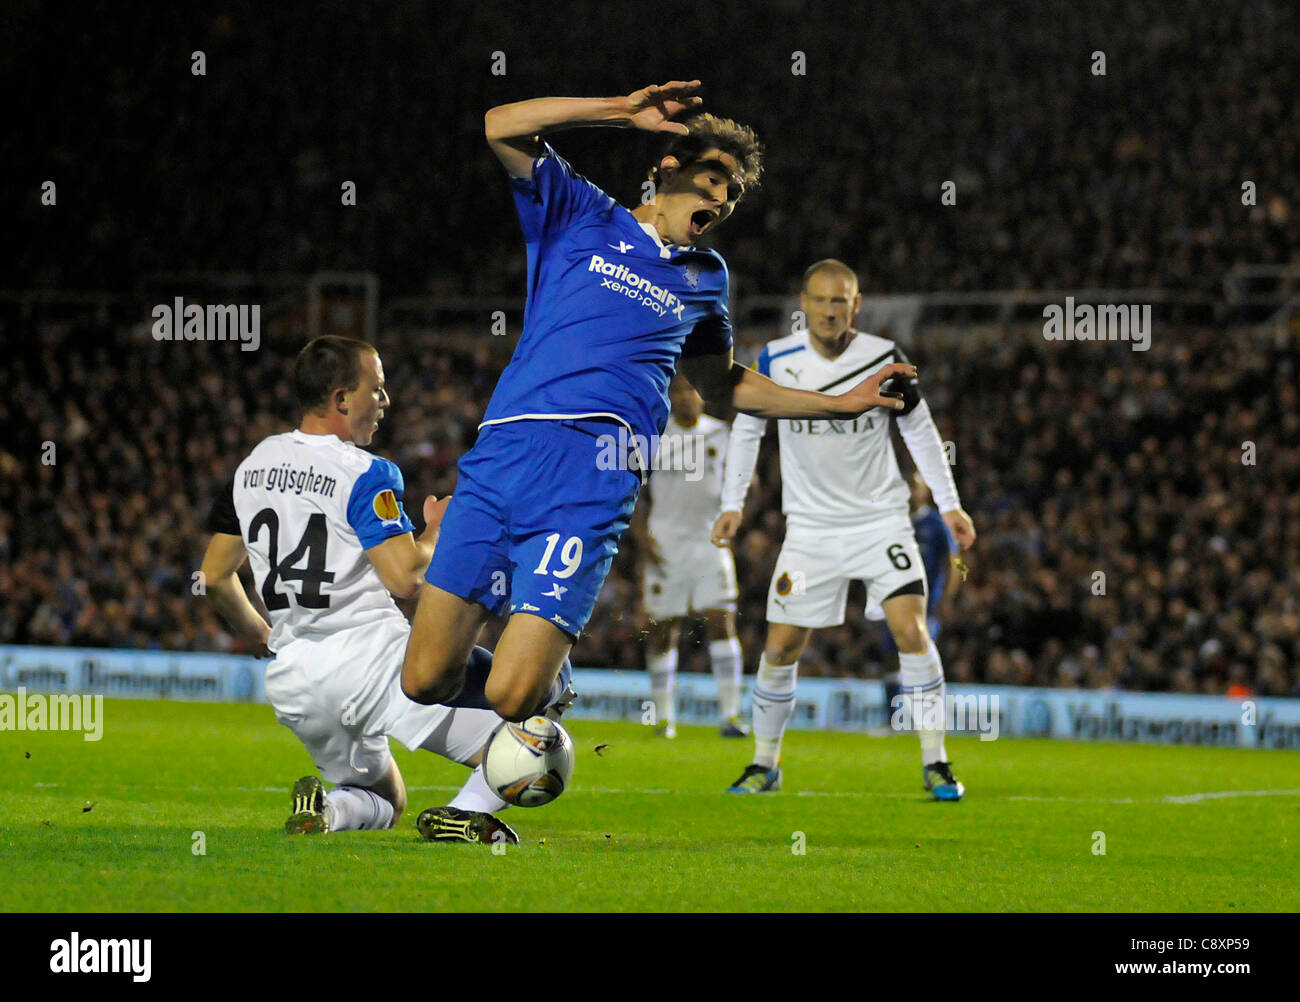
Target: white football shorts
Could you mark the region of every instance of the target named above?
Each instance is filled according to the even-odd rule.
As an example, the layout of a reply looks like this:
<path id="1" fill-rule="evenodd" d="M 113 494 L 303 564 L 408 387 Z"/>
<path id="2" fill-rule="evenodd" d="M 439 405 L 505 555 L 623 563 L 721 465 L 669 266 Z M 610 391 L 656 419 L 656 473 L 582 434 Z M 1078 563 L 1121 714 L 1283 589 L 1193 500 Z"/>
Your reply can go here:
<path id="1" fill-rule="evenodd" d="M 267 668 L 265 689 L 278 721 L 292 731 L 306 747 L 323 779 L 337 785 L 372 786 L 386 774 L 391 760 L 388 738 L 394 737 L 412 751 L 422 747 L 462 764 L 482 748 L 502 718 L 488 710 L 417 704 L 401 691 L 400 679 L 410 625 L 395 618 L 343 631 L 324 638 L 299 638 L 280 650 Z"/>
<path id="2" fill-rule="evenodd" d="M 734 609 L 738 593 L 734 560 L 730 549 L 716 547 L 706 539 L 683 544 L 660 540 L 664 562 L 659 566 L 645 560 L 643 591 L 646 613 L 652 619 L 662 621 L 712 609 Z"/>
<path id="3" fill-rule="evenodd" d="M 920 581 L 925 588 L 925 571 L 910 521 L 905 517 L 878 521 L 858 530 L 830 532 L 791 527 L 787 533 L 771 579 L 767 610 L 767 621 L 809 628 L 836 626 L 844 622 L 850 581 L 863 580 L 867 591 L 866 608 L 871 610 L 899 588 Z"/>

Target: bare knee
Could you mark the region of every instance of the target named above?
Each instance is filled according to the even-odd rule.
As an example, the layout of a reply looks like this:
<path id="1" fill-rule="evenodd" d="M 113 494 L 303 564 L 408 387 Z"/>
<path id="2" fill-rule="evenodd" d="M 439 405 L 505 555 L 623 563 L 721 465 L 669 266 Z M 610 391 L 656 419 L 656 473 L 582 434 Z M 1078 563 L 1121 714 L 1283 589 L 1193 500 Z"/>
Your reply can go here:
<path id="1" fill-rule="evenodd" d="M 392 826 L 395 827 L 397 823 L 405 811 L 407 806 L 407 798 L 404 788 L 392 796 L 386 796 L 393 808 Z"/>
<path id="2" fill-rule="evenodd" d="M 659 655 L 666 654 L 676 646 L 678 638 L 678 621 L 674 619 L 652 623 L 648 631 L 648 642 L 650 650 L 655 654 Z"/>
<path id="3" fill-rule="evenodd" d="M 485 687 L 485 695 L 497 714 L 507 720 L 515 722 L 523 721 L 533 714 L 540 701 L 540 696 L 533 687 L 514 680 L 499 679 L 495 676 L 490 676 Z"/>
<path id="4" fill-rule="evenodd" d="M 459 652 L 450 656 L 428 652 L 422 655 L 413 638 L 409 642 L 401 674 L 401 687 L 404 695 L 415 702 L 426 705 L 446 702 L 459 695 L 464 686 L 469 650 L 465 651 L 462 657 Z"/>
<path id="5" fill-rule="evenodd" d="M 485 695 L 495 711 L 507 720 L 520 722 L 535 713 L 551 689 L 574 639 L 552 623 L 527 613 L 516 613 L 511 618 L 497 646 L 493 667 L 485 685 Z"/>
<path id="6" fill-rule="evenodd" d="M 735 611 L 728 609 L 710 609 L 705 612 L 706 631 L 710 641 L 718 641 L 727 640 L 735 636 Z"/>
<path id="7" fill-rule="evenodd" d="M 776 648 L 770 646 L 764 651 L 768 665 L 789 665 L 797 661 L 803 650 L 798 646 L 790 645 Z"/>
<path id="8" fill-rule="evenodd" d="M 900 653 L 910 655 L 924 654 L 929 648 L 929 639 L 926 627 L 926 612 L 924 595 L 906 594 L 886 599 L 882 604 L 888 626 Z"/>
<path id="9" fill-rule="evenodd" d="M 444 703 L 457 697 L 464 687 L 465 672 L 446 671 L 440 675 L 429 675 L 422 678 L 414 674 L 409 674 L 404 667 L 401 679 L 401 686 L 403 694 L 414 702 L 426 705 Z"/>
<path id="10" fill-rule="evenodd" d="M 928 647 L 929 639 L 923 623 L 917 620 L 910 620 L 894 634 L 895 642 L 900 652 L 907 654 L 924 654 Z"/>
<path id="11" fill-rule="evenodd" d="M 422 588 L 406 647 L 401 675 L 401 687 L 406 698 L 427 705 L 454 699 L 463 689 L 466 663 L 486 617 L 486 609 L 427 585 Z"/>
<path id="12" fill-rule="evenodd" d="M 803 628 L 780 626 L 774 626 L 770 629 L 765 648 L 765 657 L 768 665 L 787 665 L 795 663 L 801 655 L 807 643 L 811 631 Z"/>

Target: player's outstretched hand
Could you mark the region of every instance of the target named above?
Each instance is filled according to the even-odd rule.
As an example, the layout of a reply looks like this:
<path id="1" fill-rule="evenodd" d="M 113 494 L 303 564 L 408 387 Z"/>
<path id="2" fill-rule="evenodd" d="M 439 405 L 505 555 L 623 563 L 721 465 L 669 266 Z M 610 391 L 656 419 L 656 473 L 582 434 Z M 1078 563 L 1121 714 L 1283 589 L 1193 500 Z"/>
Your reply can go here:
<path id="1" fill-rule="evenodd" d="M 691 94 L 700 87 L 700 80 L 688 81 L 673 81 L 660 85 L 652 85 L 633 92 L 626 97 L 629 126 L 634 128 L 655 132 L 667 132 L 686 135 L 690 130 L 683 124 L 671 120 L 685 110 L 696 108 L 702 104 L 702 98 Z"/>
<path id="2" fill-rule="evenodd" d="M 854 415 L 860 414 L 874 407 L 882 407 L 890 409 L 900 410 L 905 406 L 901 393 L 881 390 L 882 384 L 895 377 L 914 378 L 918 375 L 915 365 L 900 363 L 890 363 L 840 396 L 840 400 L 848 406 Z"/>
<path id="3" fill-rule="evenodd" d="M 722 548 L 729 547 L 737 532 L 741 521 L 741 512 L 727 511 L 719 515 L 713 527 L 711 535 L 711 542 L 716 546 Z"/>
<path id="4" fill-rule="evenodd" d="M 425 500 L 423 506 L 423 514 L 426 526 L 425 535 L 436 534 L 451 499 L 451 494 L 439 500 L 435 495 L 428 495 Z"/>
<path id="5" fill-rule="evenodd" d="M 965 550 L 974 544 L 977 535 L 972 520 L 966 511 L 960 508 L 942 513 L 942 518 L 960 549 Z"/>

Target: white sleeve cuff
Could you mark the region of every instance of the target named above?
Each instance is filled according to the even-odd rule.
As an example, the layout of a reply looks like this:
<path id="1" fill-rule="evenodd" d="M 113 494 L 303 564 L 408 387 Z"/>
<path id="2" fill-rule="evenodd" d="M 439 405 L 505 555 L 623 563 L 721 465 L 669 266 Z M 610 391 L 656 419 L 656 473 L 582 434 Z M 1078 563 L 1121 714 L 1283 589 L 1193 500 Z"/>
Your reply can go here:
<path id="1" fill-rule="evenodd" d="M 728 443 L 721 496 L 721 511 L 743 511 L 745 500 L 754 474 L 762 438 L 766 430 L 767 420 L 738 412 L 732 425 Z"/>
<path id="2" fill-rule="evenodd" d="M 918 470 L 933 494 L 936 506 L 941 513 L 959 509 L 961 504 L 953 476 L 945 455 L 942 442 L 926 401 L 922 400 L 909 414 L 897 418 L 899 429 Z"/>

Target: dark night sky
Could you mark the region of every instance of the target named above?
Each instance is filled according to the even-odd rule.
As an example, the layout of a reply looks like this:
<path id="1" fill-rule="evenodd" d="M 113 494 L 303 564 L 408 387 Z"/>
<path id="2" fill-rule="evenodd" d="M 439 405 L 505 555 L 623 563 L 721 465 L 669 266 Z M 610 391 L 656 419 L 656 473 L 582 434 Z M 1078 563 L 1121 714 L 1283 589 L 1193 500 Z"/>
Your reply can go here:
<path id="1" fill-rule="evenodd" d="M 1233 201 L 1243 177 L 1291 202 L 1297 186 L 1292 46 L 1300 20 L 1293 5 L 1166 4 L 1112 0 L 1088 5 L 926 3 L 883 5 L 774 3 L 728 6 L 672 3 L 207 4 L 203 11 L 148 5 L 7 4 L 0 67 L 9 113 L 0 148 L 12 177 L 7 211 L 15 286 L 131 289 L 152 273 L 190 269 L 304 273 L 323 268 L 372 269 L 387 292 L 519 293 L 523 254 L 505 181 L 481 138 L 482 113 L 493 104 L 547 94 L 607 95 L 675 77 L 703 79 L 706 108 L 753 124 L 769 148 L 768 182 L 716 236 L 740 291 L 785 291 L 806 260 L 836 254 L 860 269 L 868 291 L 1071 286 L 1089 282 L 1212 287 L 1233 262 L 1283 259 L 1297 243 L 1296 212 L 1280 223 L 1249 219 Z M 622 200 L 632 200 L 653 147 L 647 136 L 583 129 L 553 140 L 577 168 Z M 958 207 L 940 207 L 937 191 L 945 178 L 958 181 Z M 58 183 L 58 209 L 39 206 L 40 182 Z M 341 181 L 357 182 L 359 205 L 340 206 Z M 1090 52 L 1107 52 L 1107 76 L 1090 74 Z M 207 76 L 190 74 L 190 52 L 206 52 Z M 490 73 L 495 50 L 506 53 L 506 75 Z M 793 52 L 805 53 L 807 74 L 791 74 Z"/>

